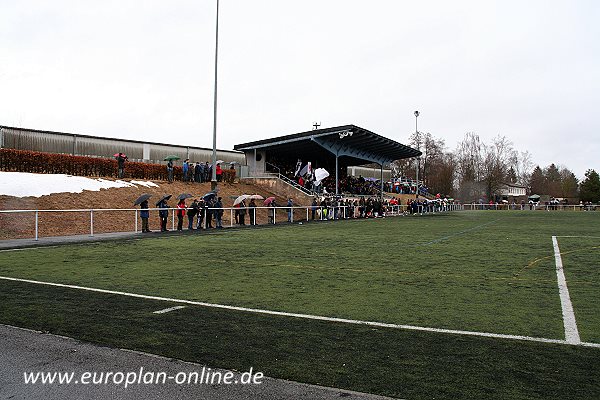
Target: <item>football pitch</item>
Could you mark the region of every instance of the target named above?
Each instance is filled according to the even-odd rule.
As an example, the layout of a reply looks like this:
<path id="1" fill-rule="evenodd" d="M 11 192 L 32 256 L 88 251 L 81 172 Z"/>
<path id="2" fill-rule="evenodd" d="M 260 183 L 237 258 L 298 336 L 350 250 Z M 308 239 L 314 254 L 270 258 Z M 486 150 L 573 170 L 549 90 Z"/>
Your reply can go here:
<path id="1" fill-rule="evenodd" d="M 102 344 L 144 351 L 229 369 L 262 371 L 267 376 L 409 399 L 442 398 L 565 399 L 600 398 L 600 213 L 588 212 L 478 211 L 354 221 L 325 222 L 128 240 L 0 252 L 0 323 L 37 329 Z M 168 312 L 154 313 L 177 306 L 185 306 Z"/>

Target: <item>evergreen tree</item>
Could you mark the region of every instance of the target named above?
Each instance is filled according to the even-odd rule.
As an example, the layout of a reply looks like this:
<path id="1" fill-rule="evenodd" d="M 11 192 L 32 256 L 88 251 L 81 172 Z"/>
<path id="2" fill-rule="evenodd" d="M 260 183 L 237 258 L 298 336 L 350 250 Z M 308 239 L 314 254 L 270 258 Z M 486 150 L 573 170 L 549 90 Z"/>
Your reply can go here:
<path id="1" fill-rule="evenodd" d="M 530 194 L 545 194 L 546 188 L 546 180 L 544 174 L 542 170 L 539 166 L 536 166 L 531 174 L 529 186 L 530 186 Z"/>
<path id="2" fill-rule="evenodd" d="M 591 169 L 585 173 L 585 178 L 580 187 L 580 197 L 582 201 L 590 201 L 596 203 L 600 201 L 600 176 L 595 170 Z"/>

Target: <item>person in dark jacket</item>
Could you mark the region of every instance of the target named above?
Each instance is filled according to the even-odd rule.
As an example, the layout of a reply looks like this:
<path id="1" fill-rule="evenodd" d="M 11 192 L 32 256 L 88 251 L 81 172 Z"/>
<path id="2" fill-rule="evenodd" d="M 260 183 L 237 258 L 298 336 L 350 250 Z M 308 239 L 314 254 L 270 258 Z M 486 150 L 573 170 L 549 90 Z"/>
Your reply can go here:
<path id="1" fill-rule="evenodd" d="M 214 210 L 208 209 L 213 207 L 213 199 L 214 198 L 210 197 L 205 201 L 205 207 L 206 229 L 211 229 L 212 227 L 212 219 L 214 212 Z"/>
<path id="2" fill-rule="evenodd" d="M 194 221 L 194 217 L 198 214 L 198 203 L 196 199 L 194 199 L 189 208 L 187 212 L 188 220 L 189 221 L 188 226 L 188 230 L 193 230 Z"/>
<path id="3" fill-rule="evenodd" d="M 253 198 L 250 202 L 249 204 L 249 208 L 248 212 L 249 212 L 250 225 L 252 225 L 252 226 L 256 224 L 256 204 Z"/>
<path id="4" fill-rule="evenodd" d="M 243 201 L 240 203 L 239 212 L 239 224 L 241 225 L 245 225 L 245 216 L 247 211 L 245 201 Z"/>
<path id="5" fill-rule="evenodd" d="M 201 183 L 201 164 L 198 162 L 196 162 L 196 164 L 194 168 L 194 181 L 197 183 Z"/>
<path id="6" fill-rule="evenodd" d="M 169 183 L 173 183 L 173 174 L 174 170 L 173 161 L 171 160 L 169 160 L 167 164 L 168 182 Z"/>
<path id="7" fill-rule="evenodd" d="M 149 221 L 148 223 L 149 218 L 148 201 L 146 200 L 140 204 L 141 212 L 140 210 L 140 215 L 142 222 L 142 233 L 151 232 L 149 228 Z"/>
<path id="8" fill-rule="evenodd" d="M 161 232 L 163 232 L 168 231 L 167 227 L 168 213 L 168 207 L 169 207 L 166 199 L 162 199 L 157 205 L 158 208 L 160 208 L 159 213 L 160 222 L 161 226 Z"/>
<path id="9" fill-rule="evenodd" d="M 126 155 L 122 153 L 118 153 L 117 161 L 118 163 L 118 178 L 121 179 L 125 176 L 124 175 L 125 161 L 127 160 L 127 156 Z"/>
<path id="10" fill-rule="evenodd" d="M 202 227 L 206 212 L 206 205 L 203 199 L 198 200 L 198 211 L 197 213 L 198 217 L 196 230 L 200 230 L 204 228 Z"/>
<path id="11" fill-rule="evenodd" d="M 215 213 L 216 224 L 216 228 L 223 228 L 222 225 L 223 206 L 221 197 L 218 197 L 218 199 L 214 206 L 216 208 Z"/>

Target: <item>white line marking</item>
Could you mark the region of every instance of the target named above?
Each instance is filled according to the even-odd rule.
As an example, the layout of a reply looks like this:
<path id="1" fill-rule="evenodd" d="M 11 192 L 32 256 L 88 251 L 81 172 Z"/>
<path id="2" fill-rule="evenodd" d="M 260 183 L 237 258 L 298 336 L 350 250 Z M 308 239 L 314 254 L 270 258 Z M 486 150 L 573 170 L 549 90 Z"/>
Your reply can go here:
<path id="1" fill-rule="evenodd" d="M 566 235 L 564 236 L 554 236 L 557 238 L 592 238 L 592 239 L 596 238 L 600 238 L 599 236 L 578 236 Z"/>
<path id="2" fill-rule="evenodd" d="M 168 308 L 152 312 L 155 314 L 161 314 L 166 313 L 180 309 L 187 307 L 185 306 L 177 306 L 169 308 Z"/>
<path id="3" fill-rule="evenodd" d="M 600 348 L 600 343 L 571 343 L 566 340 L 531 337 L 527 336 L 503 334 L 469 331 L 415 326 L 368 321 L 355 320 L 331 317 L 267 310 L 225 305 L 195 301 L 170 298 L 138 294 L 95 288 L 84 287 L 80 286 L 31 280 L 0 276 L 0 279 L 4 280 L 36 284 L 89 291 L 144 299 L 179 303 L 206 307 L 223 309 L 253 313 L 298 318 L 350 324 L 373 326 L 377 327 L 410 330 L 462 335 L 517 340 L 547 343 L 577 345 L 588 347 Z"/>
<path id="4" fill-rule="evenodd" d="M 566 341 L 571 344 L 577 344 L 581 343 L 573 308 L 570 298 L 563 267 L 561 255 L 556 236 L 552 236 L 552 240 L 554 249 L 557 278 L 562 311 L 565 335 Z"/>
<path id="5" fill-rule="evenodd" d="M 36 250 L 50 248 L 55 248 L 60 246 L 52 245 L 54 246 L 46 246 L 32 247 L 14 248 L 8 249 L 4 249 L 0 250 L 0 252 L 8 252 L 17 251 Z"/>

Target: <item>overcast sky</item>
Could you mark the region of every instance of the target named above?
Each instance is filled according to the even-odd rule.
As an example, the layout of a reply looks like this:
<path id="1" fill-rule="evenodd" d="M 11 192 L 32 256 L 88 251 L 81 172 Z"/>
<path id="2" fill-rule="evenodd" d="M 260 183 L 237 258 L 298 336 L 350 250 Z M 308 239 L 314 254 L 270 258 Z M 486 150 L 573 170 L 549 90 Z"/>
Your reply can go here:
<path id="1" fill-rule="evenodd" d="M 530 150 L 535 163 L 545 166 L 552 162 L 569 167 L 580 179 L 588 168 L 600 169 L 600 1 L 568 0 L 512 1 L 290 0 L 220 0 L 218 148 L 232 149 L 234 144 L 309 130 L 316 120 L 326 127 L 352 123 L 403 143 L 415 129 L 413 110 L 420 110 L 419 129 L 444 139 L 449 149 L 454 149 L 466 132 L 476 132 L 487 142 L 497 135 L 507 136 L 519 151 Z M 0 125 L 208 147 L 212 146 L 214 39 L 216 0 L 51 0 L 0 0 Z"/>

